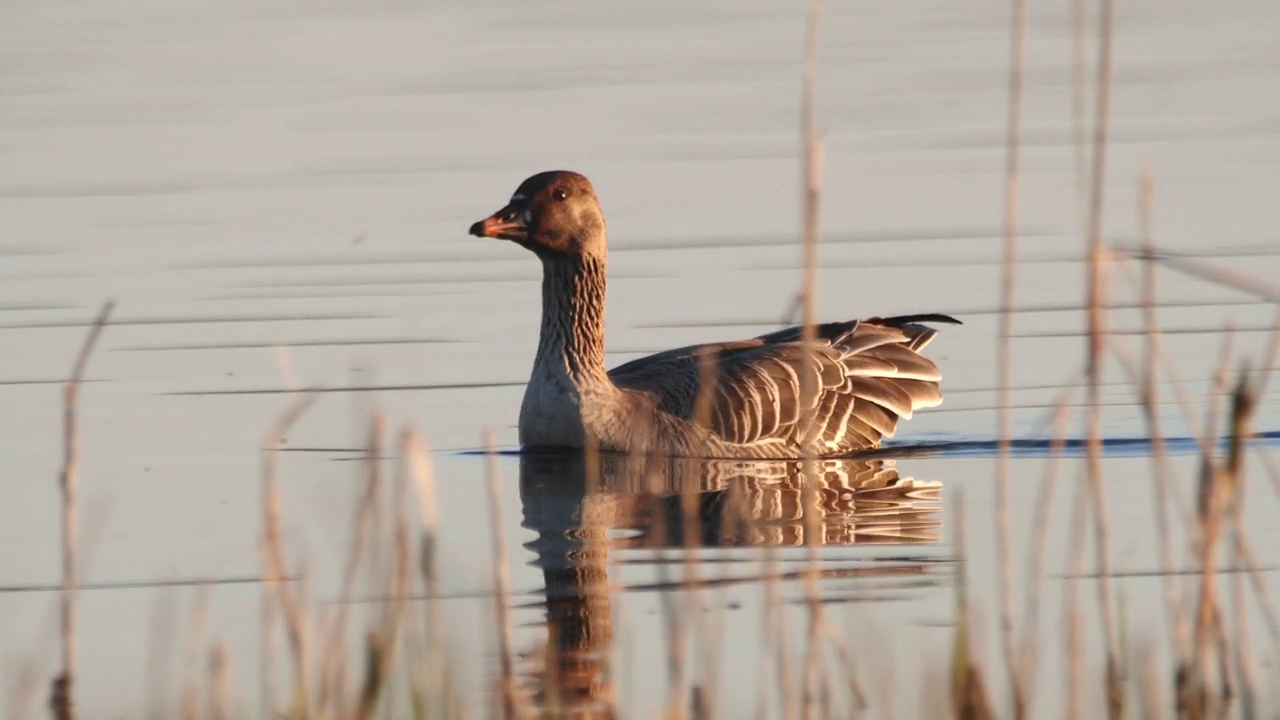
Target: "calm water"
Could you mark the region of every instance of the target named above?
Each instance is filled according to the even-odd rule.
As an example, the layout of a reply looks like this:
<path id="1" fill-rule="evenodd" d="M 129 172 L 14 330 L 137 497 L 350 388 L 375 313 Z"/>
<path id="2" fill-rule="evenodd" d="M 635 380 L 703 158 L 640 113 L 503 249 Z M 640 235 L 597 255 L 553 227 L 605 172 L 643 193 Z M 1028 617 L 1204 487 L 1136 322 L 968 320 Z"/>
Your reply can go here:
<path id="1" fill-rule="evenodd" d="M 91 366 L 82 404 L 85 583 L 80 610 L 80 704 L 85 717 L 133 717 L 156 696 L 176 703 L 196 588 L 156 589 L 154 582 L 251 579 L 259 575 L 259 448 L 289 389 L 316 384 L 328 390 L 288 438 L 281 464 L 288 548 L 320 608 L 335 600 L 358 491 L 366 424 L 375 411 L 420 430 L 437 452 L 444 604 L 462 694 L 481 699 L 495 666 L 483 458 L 471 453 L 487 428 L 508 449 L 537 333 L 538 265 L 514 246 L 465 236 L 467 226 L 499 206 L 524 176 L 554 166 L 592 176 L 609 217 L 612 252 L 608 343 L 613 363 L 675 345 L 755 334 L 783 323 L 798 287 L 798 109 L 803 6 L 779 2 L 660 3 L 620 10 L 583 2 L 341 6 L 335 3 L 72 2 L 8 4 L 0 13 L 0 355 L 0 708 L 20 704 L 22 669 L 35 662 L 41 684 L 52 672 L 58 553 L 59 385 L 101 301 L 120 303 Z M 818 110 L 827 148 L 820 303 L 823 318 L 942 310 L 963 317 L 930 347 L 946 374 L 947 404 L 906 424 L 900 441 L 993 438 L 1008 3 L 914 0 L 890 5 L 829 3 L 824 17 Z M 676 489 L 694 489 L 711 517 L 745 497 L 770 534 L 750 535 L 730 521 L 702 542 L 711 573 L 737 579 L 702 597 L 722 624 L 721 714 L 733 718 L 757 701 L 734 688 L 756 682 L 762 622 L 761 545 L 776 546 L 785 572 L 804 566 L 791 480 L 781 468 L 676 473 L 666 488 L 637 487 L 623 475 L 587 494 L 574 471 L 502 458 L 517 650 L 548 641 L 546 589 L 561 642 L 568 626 L 612 645 L 618 701 L 630 717 L 652 715 L 666 695 L 663 583 L 679 577 Z M 1280 272 L 1278 9 L 1254 0 L 1222 4 L 1122 2 L 1117 41 L 1106 234 L 1119 245 L 1137 241 L 1138 172 L 1147 165 L 1156 179 L 1155 230 L 1161 245 L 1270 280 Z M 983 453 L 898 459 L 895 479 L 850 466 L 833 471 L 824 512 L 821 593 L 865 673 L 874 715 L 917 714 L 940 692 L 954 616 L 954 517 L 964 515 L 980 647 L 996 662 L 993 458 Z M 1059 388 L 1076 380 L 1084 353 L 1083 282 L 1072 127 L 1069 5 L 1032 8 L 1023 203 L 1024 233 L 1014 352 L 1018 435 L 1044 437 Z M 1228 323 L 1237 355 L 1257 358 L 1273 318 L 1270 304 L 1211 283 L 1163 271 L 1160 292 L 1167 347 L 1199 426 Z M 1113 563 L 1124 574 L 1158 569 L 1148 460 L 1139 450 L 1106 460 Z M 1065 461 L 1049 520 L 1040 705 L 1047 711 L 1061 704 L 1061 592 L 1068 550 L 1082 540 L 1068 522 L 1084 464 Z M 205 637 L 227 642 L 239 696 L 256 709 L 259 585 L 224 581 L 212 591 Z M 1260 472 L 1253 467 L 1247 521 L 1261 565 L 1280 564 L 1280 512 Z M 1013 462 L 1014 558 L 1024 568 L 1044 460 L 1030 456 Z M 1158 579 L 1138 576 L 1120 580 L 1136 643 L 1164 637 Z M 1107 365 L 1105 431 L 1115 438 L 1146 433 L 1119 364 Z M 178 619 L 168 686 L 147 670 L 150 638 L 166 603 Z M 1116 273 L 1116 303 L 1132 306 L 1136 267 Z M 1191 431 L 1169 392 L 1162 414 L 1171 435 Z M 1273 673 L 1276 648 L 1255 618 L 1258 650 Z M 1132 307 L 1112 313 L 1119 331 L 1142 326 Z M 1276 403 L 1265 402 L 1259 427 L 1280 429 Z M 1187 499 L 1196 461 L 1174 463 Z M 783 583 L 784 601 L 803 597 L 800 583 Z M 791 626 L 799 633 L 804 608 L 788 604 Z M 586 570 L 565 575 L 566 558 L 581 556 Z M 1138 337 L 1120 336 L 1122 353 L 1138 353 Z"/>

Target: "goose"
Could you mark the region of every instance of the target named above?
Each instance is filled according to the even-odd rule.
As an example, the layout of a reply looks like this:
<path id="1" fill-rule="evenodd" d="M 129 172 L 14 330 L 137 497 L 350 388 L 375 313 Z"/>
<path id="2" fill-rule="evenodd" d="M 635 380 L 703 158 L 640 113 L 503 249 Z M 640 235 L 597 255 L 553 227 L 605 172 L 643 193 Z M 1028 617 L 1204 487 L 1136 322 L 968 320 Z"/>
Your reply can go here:
<path id="1" fill-rule="evenodd" d="M 518 439 L 524 451 L 594 448 L 612 452 L 711 458 L 784 459 L 845 456 L 876 447 L 917 410 L 941 404 L 940 373 L 936 365 L 920 353 L 938 332 L 924 323 L 960 323 L 944 314 L 921 314 L 818 324 L 810 358 L 799 326 L 747 339 L 688 346 L 638 358 L 607 371 L 604 348 L 607 251 L 605 218 L 591 181 L 576 172 L 560 170 L 538 173 L 522 182 L 504 207 L 470 227 L 470 235 L 511 241 L 534 253 L 542 263 L 542 303 L 540 337 L 519 414 Z M 814 373 L 807 383 L 800 380 L 805 372 Z"/>

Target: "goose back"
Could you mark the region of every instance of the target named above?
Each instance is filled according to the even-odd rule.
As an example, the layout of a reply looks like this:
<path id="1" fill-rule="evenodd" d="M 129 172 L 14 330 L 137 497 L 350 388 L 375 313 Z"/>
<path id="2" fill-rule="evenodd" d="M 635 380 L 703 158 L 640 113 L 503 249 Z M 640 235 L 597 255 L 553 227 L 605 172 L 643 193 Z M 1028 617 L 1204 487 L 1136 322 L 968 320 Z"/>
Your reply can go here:
<path id="1" fill-rule="evenodd" d="M 719 441 L 735 447 L 741 455 L 755 457 L 787 457 L 803 451 L 822 456 L 835 456 L 878 446 L 883 438 L 892 436 L 900 419 L 909 419 L 915 410 L 941 404 L 940 373 L 935 363 L 919 353 L 937 333 L 926 322 L 958 323 L 948 315 L 932 314 L 867 319 L 818 325 L 812 363 L 806 361 L 801 327 L 793 327 L 745 340 L 688 346 L 630 361 L 608 372 L 611 380 L 621 389 L 649 394 L 662 411 L 707 428 Z M 805 397 L 801 391 L 804 372 L 811 372 L 813 393 Z M 805 429 L 806 411 L 813 410 L 814 423 Z M 699 397 L 705 392 L 704 406 L 699 407 Z"/>

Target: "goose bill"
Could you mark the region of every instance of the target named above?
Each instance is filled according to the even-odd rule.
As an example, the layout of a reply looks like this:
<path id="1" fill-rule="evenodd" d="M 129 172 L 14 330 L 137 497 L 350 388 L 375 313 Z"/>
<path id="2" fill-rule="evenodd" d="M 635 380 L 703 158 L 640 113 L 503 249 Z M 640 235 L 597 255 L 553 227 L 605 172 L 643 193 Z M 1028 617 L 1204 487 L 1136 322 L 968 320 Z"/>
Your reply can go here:
<path id="1" fill-rule="evenodd" d="M 528 229 L 523 219 L 521 209 L 508 205 L 487 218 L 472 225 L 469 231 L 470 235 L 510 240 L 523 240 L 527 235 Z"/>

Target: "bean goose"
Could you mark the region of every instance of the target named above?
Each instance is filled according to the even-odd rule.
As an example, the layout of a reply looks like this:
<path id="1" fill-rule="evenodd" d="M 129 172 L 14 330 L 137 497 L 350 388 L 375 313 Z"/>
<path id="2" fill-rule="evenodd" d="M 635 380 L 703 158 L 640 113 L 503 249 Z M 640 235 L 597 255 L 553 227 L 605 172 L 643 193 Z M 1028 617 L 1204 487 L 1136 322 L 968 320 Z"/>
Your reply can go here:
<path id="1" fill-rule="evenodd" d="M 596 447 L 608 451 L 730 458 L 794 458 L 807 454 L 830 458 L 876 447 L 917 410 L 941 403 L 937 365 L 919 353 L 937 333 L 924 322 L 959 323 L 948 315 L 932 314 L 833 322 L 818 326 L 811 360 L 807 358 L 799 326 L 744 340 L 689 346 L 634 360 L 607 372 L 604 362 L 604 320 L 607 252 L 604 216 L 591 183 L 582 175 L 562 170 L 535 174 L 520 184 L 507 205 L 469 229 L 472 235 L 510 240 L 533 252 L 543 264 L 542 317 L 539 343 L 520 411 L 518 436 L 524 449 Z M 804 372 L 813 372 L 810 383 L 800 380 Z"/>

